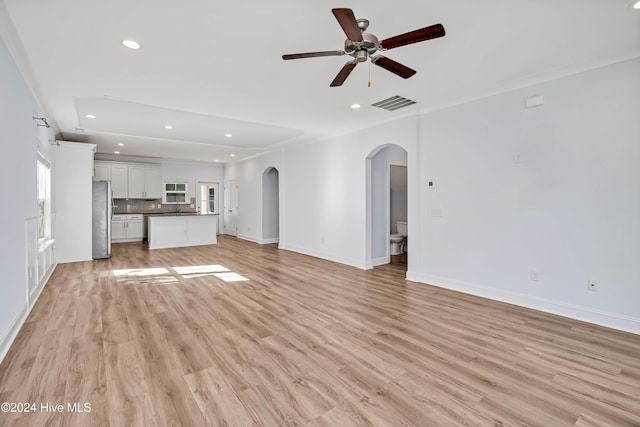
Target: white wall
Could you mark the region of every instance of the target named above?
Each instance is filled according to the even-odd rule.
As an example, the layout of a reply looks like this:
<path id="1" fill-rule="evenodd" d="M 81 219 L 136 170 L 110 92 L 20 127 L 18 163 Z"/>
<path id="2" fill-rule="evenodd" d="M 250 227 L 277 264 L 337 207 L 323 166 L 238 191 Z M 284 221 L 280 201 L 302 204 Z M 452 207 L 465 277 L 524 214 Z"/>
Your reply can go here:
<path id="1" fill-rule="evenodd" d="M 380 145 L 396 144 L 408 151 L 408 222 L 411 239 L 408 263 L 410 279 L 446 287 L 640 333 L 640 144 L 640 59 L 635 59 L 443 110 L 405 118 L 348 135 L 285 149 L 282 153 L 281 178 L 281 210 L 280 247 L 364 268 L 370 267 L 367 203 L 366 157 Z M 238 221 L 246 234 L 260 223 L 260 177 L 271 155 L 232 165 L 224 173 L 239 179 L 241 204 Z M 533 109 L 524 109 L 525 97 L 542 94 L 546 104 Z M 587 279 L 599 280 L 598 292 L 587 291 Z M 530 281 L 530 270 L 538 271 L 540 281 Z M 437 189 L 427 189 L 427 181 L 436 180 Z"/>
<path id="2" fill-rule="evenodd" d="M 223 206 L 223 195 L 224 167 L 221 165 L 193 163 L 185 163 L 164 161 L 161 165 L 161 173 L 163 182 L 174 180 L 187 181 L 189 197 L 199 198 L 198 189 L 198 182 L 216 182 L 220 184 L 219 191 L 217 197 L 219 196 L 218 205 L 221 210 Z M 222 216 L 218 216 L 218 231 L 222 232 Z"/>
<path id="3" fill-rule="evenodd" d="M 390 144 L 398 145 L 410 153 L 416 151 L 417 120 L 415 116 L 396 121 L 393 126 L 385 125 L 364 130 L 358 133 L 312 144 L 288 147 L 282 151 L 268 154 L 225 166 L 225 180 L 236 180 L 239 188 L 238 225 L 239 237 L 260 242 L 262 222 L 262 174 L 269 167 L 275 167 L 279 170 L 280 188 L 280 210 L 279 247 L 364 268 L 370 264 L 370 244 L 368 263 L 366 237 L 371 228 L 366 223 L 366 158 L 378 147 Z M 418 156 L 409 159 L 410 166 Z M 417 171 L 412 181 L 417 181 Z"/>
<path id="4" fill-rule="evenodd" d="M 238 188 L 238 216 L 237 223 L 238 237 L 260 243 L 271 243 L 274 239 L 263 239 L 263 205 L 262 201 L 263 173 L 268 169 L 273 167 L 277 169 L 281 189 L 283 177 L 283 153 L 278 151 L 270 153 L 244 161 L 227 165 L 225 169 L 225 181 L 236 181 Z M 282 208 L 284 201 L 282 191 L 278 191 L 280 206 L 279 213 L 280 221 L 279 232 L 280 236 L 279 240 L 282 242 L 282 233 L 283 213 Z"/>
<path id="5" fill-rule="evenodd" d="M 49 140 L 54 138 L 52 130 L 38 126 L 31 116 L 42 117 L 43 113 L 34 100 L 16 65 L 4 43 L 0 39 L 0 108 L 0 122 L 2 154 L 0 158 L 0 181 L 4 183 L 0 191 L 3 202 L 0 218 L 0 270 L 2 281 L 0 287 L 0 359 L 1 361 L 23 322 L 33 301 L 28 300 L 26 224 L 37 219 L 37 201 L 36 168 L 38 150 L 46 157 L 51 159 Z"/>
<path id="6" fill-rule="evenodd" d="M 426 115 L 421 120 L 421 184 L 436 178 L 438 189 L 423 191 L 420 208 L 423 251 L 418 263 L 413 265 L 411 277 L 420 280 L 640 332 L 640 143 L 640 59 L 635 59 Z M 538 94 L 544 97 L 545 105 L 530 109 L 523 108 L 525 98 Z M 589 278 L 599 280 L 599 292 L 586 290 Z M 540 281 L 530 281 L 530 270 L 538 271 Z M 435 218 L 429 214 L 434 209 L 442 209 L 443 217 Z"/>
<path id="7" fill-rule="evenodd" d="M 54 149 L 53 185 L 55 196 L 55 213 L 54 230 L 57 261 L 61 263 L 88 261 L 92 259 L 92 210 L 93 206 L 92 195 L 93 158 L 95 150 L 95 145 L 82 143 L 68 142 L 61 142 Z"/>

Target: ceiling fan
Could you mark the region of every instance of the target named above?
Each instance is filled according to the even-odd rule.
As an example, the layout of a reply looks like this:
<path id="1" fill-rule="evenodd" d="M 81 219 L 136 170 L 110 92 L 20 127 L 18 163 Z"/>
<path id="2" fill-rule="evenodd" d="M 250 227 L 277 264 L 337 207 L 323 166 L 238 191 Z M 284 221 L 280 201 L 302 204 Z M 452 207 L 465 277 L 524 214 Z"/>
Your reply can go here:
<path id="1" fill-rule="evenodd" d="M 330 85 L 332 87 L 341 86 L 358 63 L 364 62 L 370 57 L 371 62 L 401 77 L 406 79 L 414 75 L 416 71 L 382 55 L 373 55 L 378 51 L 383 51 L 444 36 L 446 31 L 440 23 L 379 41 L 375 35 L 366 32 L 370 22 L 366 19 L 356 19 L 352 10 L 347 8 L 335 8 L 331 10 L 347 37 L 344 50 L 315 52 L 281 55 L 284 60 L 329 56 L 339 56 L 347 54 L 353 57 L 353 60 L 345 64 Z"/>

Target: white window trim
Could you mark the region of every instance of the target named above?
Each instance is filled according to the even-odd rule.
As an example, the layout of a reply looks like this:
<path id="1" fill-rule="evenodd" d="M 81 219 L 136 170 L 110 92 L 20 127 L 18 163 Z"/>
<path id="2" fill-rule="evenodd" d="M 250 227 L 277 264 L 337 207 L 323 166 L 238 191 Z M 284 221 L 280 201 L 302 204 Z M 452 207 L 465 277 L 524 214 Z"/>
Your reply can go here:
<path id="1" fill-rule="evenodd" d="M 37 154 L 37 166 L 36 170 L 37 176 L 37 199 L 38 236 L 39 244 L 41 245 L 51 239 L 52 235 L 52 208 L 51 210 L 52 202 L 51 198 L 52 188 L 52 172 L 51 164 L 48 159 L 39 152 Z M 44 198 L 41 198 L 41 190 L 40 163 L 47 169 L 47 178 L 44 184 L 47 188 L 44 188 Z M 41 217 L 41 204 L 44 204 L 42 211 L 44 218 Z M 41 227 L 43 227 L 42 234 L 41 233 Z M 43 220 L 44 224 L 40 225 Z"/>

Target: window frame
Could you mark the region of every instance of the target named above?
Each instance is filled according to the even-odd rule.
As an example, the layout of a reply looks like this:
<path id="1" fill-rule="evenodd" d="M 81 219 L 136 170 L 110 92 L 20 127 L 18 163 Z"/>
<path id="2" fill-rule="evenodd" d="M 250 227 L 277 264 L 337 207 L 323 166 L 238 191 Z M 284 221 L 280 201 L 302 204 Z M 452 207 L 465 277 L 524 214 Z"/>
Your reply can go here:
<path id="1" fill-rule="evenodd" d="M 168 180 L 163 182 L 163 204 L 190 204 L 190 199 L 188 193 L 188 182 L 184 181 L 176 180 Z M 183 188 L 180 186 L 184 186 Z"/>
<path id="2" fill-rule="evenodd" d="M 52 187 L 51 176 L 51 164 L 47 158 L 39 152 L 37 153 L 36 176 L 36 198 L 37 208 L 38 230 L 38 240 L 41 242 L 51 239 L 52 234 L 51 219 L 51 191 Z"/>

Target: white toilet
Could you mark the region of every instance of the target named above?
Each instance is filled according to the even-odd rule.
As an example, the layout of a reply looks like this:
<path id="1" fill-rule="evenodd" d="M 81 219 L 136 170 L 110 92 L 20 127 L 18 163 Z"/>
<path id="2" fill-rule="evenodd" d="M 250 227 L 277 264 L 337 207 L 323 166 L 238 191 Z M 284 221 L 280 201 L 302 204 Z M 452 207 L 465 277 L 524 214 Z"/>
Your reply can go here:
<path id="1" fill-rule="evenodd" d="M 407 221 L 396 221 L 397 230 L 397 234 L 390 234 L 390 255 L 398 255 L 403 253 L 401 246 L 404 240 L 407 235 Z"/>

